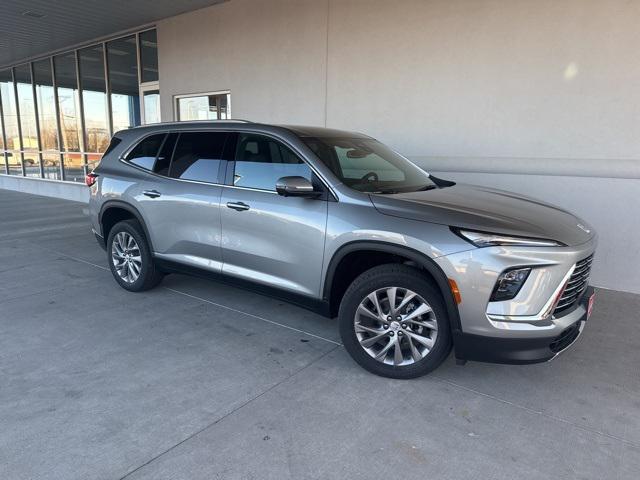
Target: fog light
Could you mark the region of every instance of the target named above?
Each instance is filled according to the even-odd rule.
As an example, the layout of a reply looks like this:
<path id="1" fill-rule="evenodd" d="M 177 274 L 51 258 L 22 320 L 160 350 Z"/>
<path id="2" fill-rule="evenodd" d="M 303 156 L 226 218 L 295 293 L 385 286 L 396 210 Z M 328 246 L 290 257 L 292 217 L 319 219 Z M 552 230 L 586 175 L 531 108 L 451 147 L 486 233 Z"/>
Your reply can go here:
<path id="1" fill-rule="evenodd" d="M 531 268 L 520 268 L 518 269 L 514 269 L 503 272 L 499 277 L 494 288 L 490 301 L 501 301 L 513 299 L 518 293 L 528 277 L 531 270 Z"/>

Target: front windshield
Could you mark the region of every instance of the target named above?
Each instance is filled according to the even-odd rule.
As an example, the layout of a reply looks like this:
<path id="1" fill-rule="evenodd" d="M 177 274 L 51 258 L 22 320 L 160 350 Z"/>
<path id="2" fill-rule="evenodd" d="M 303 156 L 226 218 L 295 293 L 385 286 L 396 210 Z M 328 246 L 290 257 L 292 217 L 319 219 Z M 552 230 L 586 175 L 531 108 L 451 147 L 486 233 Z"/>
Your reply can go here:
<path id="1" fill-rule="evenodd" d="M 397 193 L 431 189 L 436 187 L 428 174 L 397 153 L 376 140 L 367 138 L 315 138 L 307 137 L 302 139 L 307 145 L 332 172 L 346 185 L 356 190 L 369 193 Z"/>

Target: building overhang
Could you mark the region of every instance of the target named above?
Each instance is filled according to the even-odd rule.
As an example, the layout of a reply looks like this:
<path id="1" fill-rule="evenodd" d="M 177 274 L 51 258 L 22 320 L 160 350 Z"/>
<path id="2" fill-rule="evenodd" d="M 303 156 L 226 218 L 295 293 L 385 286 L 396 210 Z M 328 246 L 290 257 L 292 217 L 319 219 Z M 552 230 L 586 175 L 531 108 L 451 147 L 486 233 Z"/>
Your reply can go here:
<path id="1" fill-rule="evenodd" d="M 106 1 L 66 0 L 62 2 L 53 2 L 49 0 L 10 0 L 2 3 L 0 18 L 0 68 L 13 65 L 20 62 L 72 47 L 120 32 L 151 24 L 158 20 L 217 4 L 229 0 L 114 0 Z"/>

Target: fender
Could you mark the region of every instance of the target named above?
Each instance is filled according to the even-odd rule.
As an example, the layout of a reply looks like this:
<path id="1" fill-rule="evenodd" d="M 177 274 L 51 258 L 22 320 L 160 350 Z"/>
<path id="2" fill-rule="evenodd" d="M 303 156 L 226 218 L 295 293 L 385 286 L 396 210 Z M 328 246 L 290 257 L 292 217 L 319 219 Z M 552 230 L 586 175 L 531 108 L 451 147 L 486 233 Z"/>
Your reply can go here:
<path id="1" fill-rule="evenodd" d="M 103 229 L 103 216 L 106 211 L 111 208 L 117 208 L 125 210 L 132 214 L 143 228 L 144 233 L 152 252 L 156 251 L 153 246 L 152 240 L 142 216 L 136 208 L 130 204 L 120 200 L 107 200 L 102 206 L 99 215 L 99 221 L 101 229 Z M 103 238 L 104 236 L 104 231 L 101 231 Z M 105 244 L 107 240 L 105 237 Z"/>
<path id="2" fill-rule="evenodd" d="M 333 256 L 329 264 L 325 278 L 323 292 L 323 298 L 326 302 L 330 302 L 330 295 L 336 269 L 340 262 L 347 254 L 361 250 L 373 250 L 398 255 L 409 259 L 415 262 L 426 270 L 435 280 L 444 300 L 453 333 L 461 332 L 461 324 L 457 306 L 450 289 L 447 277 L 439 266 L 430 258 L 424 254 L 411 248 L 379 241 L 363 241 L 352 241 L 340 247 Z"/>

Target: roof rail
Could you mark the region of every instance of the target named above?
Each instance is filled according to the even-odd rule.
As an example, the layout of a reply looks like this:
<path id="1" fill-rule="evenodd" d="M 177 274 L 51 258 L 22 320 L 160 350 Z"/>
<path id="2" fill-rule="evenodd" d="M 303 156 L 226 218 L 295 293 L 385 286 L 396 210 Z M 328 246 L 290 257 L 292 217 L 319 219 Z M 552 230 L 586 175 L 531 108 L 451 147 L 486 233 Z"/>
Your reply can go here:
<path id="1" fill-rule="evenodd" d="M 134 125 L 126 127 L 128 129 L 132 129 L 140 127 L 150 126 L 157 125 L 165 125 L 191 123 L 235 123 L 257 123 L 250 120 L 242 119 L 209 119 L 205 120 L 194 120 L 176 121 L 158 122 L 154 124 Z"/>

